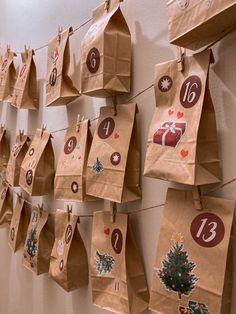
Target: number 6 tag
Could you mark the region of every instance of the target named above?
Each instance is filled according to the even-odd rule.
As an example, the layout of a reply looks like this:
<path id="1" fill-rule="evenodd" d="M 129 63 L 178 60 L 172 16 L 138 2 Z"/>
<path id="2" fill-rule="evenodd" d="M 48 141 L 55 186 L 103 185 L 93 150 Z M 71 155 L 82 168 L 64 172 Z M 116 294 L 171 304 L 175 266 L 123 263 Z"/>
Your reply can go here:
<path id="1" fill-rule="evenodd" d="M 220 217 L 214 214 L 210 213 L 203 213 L 197 216 L 196 216 L 191 225 L 190 231 L 193 238 L 200 246 L 207 247 L 213 247 L 217 245 L 223 240 L 225 233 L 225 229 L 224 224 Z"/>
<path id="2" fill-rule="evenodd" d="M 199 77 L 195 75 L 194 75 L 187 78 L 182 85 L 180 93 L 180 101 L 183 107 L 186 108 L 192 108 L 198 101 L 200 97 L 202 89 L 202 85 L 201 81 Z"/>

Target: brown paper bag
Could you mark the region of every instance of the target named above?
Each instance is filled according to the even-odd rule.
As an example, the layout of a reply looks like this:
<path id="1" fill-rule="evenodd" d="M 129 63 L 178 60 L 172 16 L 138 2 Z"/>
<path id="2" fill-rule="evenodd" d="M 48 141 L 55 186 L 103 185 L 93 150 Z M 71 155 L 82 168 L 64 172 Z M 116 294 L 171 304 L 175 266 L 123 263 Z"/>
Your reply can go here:
<path id="1" fill-rule="evenodd" d="M 156 102 L 157 106 L 150 126 L 144 173 L 146 176 L 193 185 L 198 185 L 214 183 L 221 181 L 221 174 L 218 153 L 217 137 L 215 115 L 208 84 L 208 74 L 211 51 L 207 51 L 185 58 L 185 72 L 178 71 L 178 61 L 174 60 L 169 62 L 157 65 L 155 73 L 155 88 Z"/>
<path id="2" fill-rule="evenodd" d="M 128 215 L 124 214 L 116 214 L 114 224 L 111 221 L 109 212 L 95 212 L 93 220 L 91 256 L 91 263 L 90 261 L 91 271 L 92 295 L 94 304 L 102 308 L 118 313 L 128 314 L 129 313 L 140 313 L 147 308 L 149 300 L 149 295 L 144 270 L 133 235 L 131 228 L 128 222 Z"/>
<path id="3" fill-rule="evenodd" d="M 86 174 L 87 162 L 89 150 L 91 145 L 92 137 L 91 133 L 89 129 L 89 120 L 86 120 L 79 122 L 77 126 L 73 126 L 68 128 L 64 141 L 64 143 L 59 159 L 56 172 L 54 185 L 55 187 L 55 198 L 57 199 L 77 201 L 83 201 L 86 196 Z M 80 119 L 78 115 L 78 121 Z"/>
<path id="4" fill-rule="evenodd" d="M 34 52 L 33 50 L 28 50 L 28 48 L 25 52 L 21 53 L 22 63 L 19 69 L 17 79 L 14 87 L 12 103 L 11 104 L 16 107 L 22 109 L 28 109 L 37 110 L 39 105 L 37 97 L 37 79 L 36 68 L 35 63 L 33 58 Z"/>
<path id="5" fill-rule="evenodd" d="M 167 0 L 167 6 L 169 18 L 169 38 L 171 43 L 176 45 L 194 50 L 196 50 L 216 40 L 221 38 L 231 30 L 236 29 L 236 22 L 235 18 L 236 12 L 236 0 L 207 0 L 203 1 L 195 0 Z"/>
<path id="6" fill-rule="evenodd" d="M 14 253 L 15 252 L 24 247 L 25 242 L 27 234 L 28 224 L 29 226 L 30 217 L 27 210 L 25 201 L 23 200 L 21 196 L 18 196 L 17 199 L 16 205 L 14 209 L 9 232 L 9 238 L 8 242 Z"/>
<path id="7" fill-rule="evenodd" d="M 68 75 L 70 61 L 69 38 L 69 34 L 74 31 L 71 27 L 61 32 L 49 43 L 48 48 L 47 72 L 46 85 L 46 106 L 50 106 L 65 105 L 71 102 L 80 96 L 79 92 L 74 86 L 72 81 Z"/>
<path id="8" fill-rule="evenodd" d="M 42 129 L 37 129 L 36 133 L 21 166 L 19 184 L 26 192 L 32 196 L 38 196 L 45 195 L 50 193 L 53 187 L 54 173 L 54 153 L 51 139 L 52 135 L 46 132 Z"/>
<path id="9" fill-rule="evenodd" d="M 13 58 L 17 55 L 12 51 L 9 50 L 11 49 L 7 49 L 7 51 L 4 57 L 3 58 L 1 65 L 0 74 L 0 101 L 12 102 L 12 97 L 14 86 L 16 79 L 16 70 L 14 65 Z"/>
<path id="10" fill-rule="evenodd" d="M 48 213 L 34 206 L 31 216 L 24 248 L 23 259 L 23 265 L 37 275 L 44 274 L 42 273 L 47 273 L 49 269 L 50 257 L 54 241 L 54 237 L 49 227 L 48 222 Z"/>
<path id="11" fill-rule="evenodd" d="M 99 97 L 108 97 L 120 93 L 126 93 L 130 91 L 131 61 L 131 37 L 129 29 L 124 17 L 120 9 L 120 0 L 110 0 L 97 7 L 93 12 L 93 21 L 81 44 L 81 85 L 82 93 L 92 96 Z"/>
<path id="12" fill-rule="evenodd" d="M 29 144 L 28 144 L 30 140 L 28 136 L 24 135 L 23 135 L 20 130 L 20 134 L 16 137 L 16 142 L 14 146 L 11 151 L 10 158 L 7 165 L 6 174 L 6 179 L 8 183 L 12 186 L 19 186 L 20 168 L 24 158 L 28 150 Z"/>
<path id="13" fill-rule="evenodd" d="M 120 203 L 135 200 L 141 198 L 141 190 L 139 184 L 140 155 L 137 141 L 136 116 L 137 104 L 124 104 L 116 106 L 117 114 L 115 115 L 112 107 L 102 107 L 100 110 L 100 115 L 90 151 L 88 160 L 86 184 L 86 192 L 90 195 Z"/>
<path id="14" fill-rule="evenodd" d="M 167 199 L 162 220 L 157 253 L 153 274 L 153 278 L 151 292 L 150 309 L 156 313 L 207 314 L 224 314 L 229 313 L 229 309 L 231 294 L 228 289 L 232 283 L 232 272 L 231 279 L 228 275 L 225 277 L 226 270 L 227 256 L 232 257 L 230 252 L 228 256 L 229 243 L 234 212 L 234 201 L 206 196 L 202 197 L 202 202 L 203 210 L 199 211 L 194 208 L 194 203 L 192 191 L 181 191 L 169 189 L 167 195 Z M 222 301 L 223 289 L 226 288 L 228 293 L 227 297 Z M 231 260 L 227 265 L 230 266 Z"/>
<path id="15" fill-rule="evenodd" d="M 79 217 L 75 215 L 71 215 L 61 210 L 57 210 L 55 217 L 55 240 L 51 256 L 49 272 L 50 276 L 64 289 L 68 292 L 76 289 L 88 284 L 88 266 L 87 255 L 85 247 L 82 239 L 79 232 L 77 224 Z"/>
<path id="16" fill-rule="evenodd" d="M 12 211 L 13 206 L 12 201 L 12 196 L 10 193 L 10 191 L 8 185 L 3 182 L 2 183 L 0 189 L 0 228 L 2 228 L 9 227 L 12 217 Z"/>
<path id="17" fill-rule="evenodd" d="M 7 165 L 10 155 L 10 149 L 9 142 L 6 136 L 6 129 L 5 127 L 1 125 L 0 128 L 0 172 L 1 172 L 6 169 Z"/>

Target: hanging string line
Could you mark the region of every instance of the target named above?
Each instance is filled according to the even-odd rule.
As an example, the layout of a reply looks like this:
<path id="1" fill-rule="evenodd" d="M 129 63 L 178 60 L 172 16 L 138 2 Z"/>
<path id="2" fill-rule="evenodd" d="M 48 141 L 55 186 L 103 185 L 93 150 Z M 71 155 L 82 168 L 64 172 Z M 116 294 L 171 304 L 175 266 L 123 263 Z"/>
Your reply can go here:
<path id="1" fill-rule="evenodd" d="M 131 211 L 127 211 L 123 212 L 121 211 L 118 213 L 124 213 L 130 215 L 132 215 L 145 212 L 156 208 L 164 207 L 165 205 L 165 203 L 160 203 L 162 204 L 158 204 L 143 208 Z M 208 195 L 213 193 L 231 184 L 236 181 L 236 177 L 232 179 L 221 184 L 215 188 L 211 189 L 208 191 L 203 193 L 203 195 Z M 4 179 L 2 175 L 1 174 L 1 178 L 4 184 L 8 186 L 12 191 L 13 193 L 19 197 L 20 194 L 14 190 L 12 186 Z M 81 214 L 83 215 L 78 215 L 80 219 L 81 218 L 92 218 L 93 216 L 93 214 L 84 214 L 86 215 Z M 28 204 L 32 207 L 35 207 L 36 205 L 30 202 L 21 196 L 20 196 L 22 200 Z M 49 215 L 55 214 L 54 213 L 54 212 L 49 213 Z M 96 211 L 97 210 L 93 211 L 96 212 Z"/>

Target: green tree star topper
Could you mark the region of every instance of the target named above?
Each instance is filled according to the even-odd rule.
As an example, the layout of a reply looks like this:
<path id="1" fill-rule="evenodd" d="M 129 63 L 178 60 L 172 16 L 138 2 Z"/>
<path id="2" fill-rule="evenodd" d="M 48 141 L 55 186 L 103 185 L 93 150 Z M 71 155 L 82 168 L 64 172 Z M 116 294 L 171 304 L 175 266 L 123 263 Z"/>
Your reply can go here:
<path id="1" fill-rule="evenodd" d="M 170 291 L 178 292 L 178 298 L 181 299 L 181 296 L 184 295 L 188 296 L 192 291 L 195 287 L 198 279 L 193 272 L 196 266 L 194 262 L 190 261 L 187 252 L 183 250 L 184 246 L 182 237 L 179 233 L 175 233 L 172 237 L 173 245 L 170 250 L 167 254 L 167 258 L 162 261 L 163 268 L 156 271 L 157 275 L 166 288 Z"/>

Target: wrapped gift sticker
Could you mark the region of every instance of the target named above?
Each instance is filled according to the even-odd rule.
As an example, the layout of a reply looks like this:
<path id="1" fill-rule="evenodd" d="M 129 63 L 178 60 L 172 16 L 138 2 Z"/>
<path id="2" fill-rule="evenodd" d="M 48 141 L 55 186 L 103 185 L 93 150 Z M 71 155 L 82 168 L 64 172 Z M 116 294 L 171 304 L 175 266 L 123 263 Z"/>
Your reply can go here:
<path id="1" fill-rule="evenodd" d="M 209 310 L 208 311 L 208 307 L 205 304 L 197 302 L 198 301 L 191 301 L 190 299 L 189 304 L 189 306 L 192 310 L 193 312 L 191 313 L 196 314 L 211 314 Z"/>
<path id="2" fill-rule="evenodd" d="M 153 137 L 153 143 L 158 144 L 165 146 L 176 147 L 179 142 L 183 136 L 185 132 L 187 123 L 185 122 L 169 122 L 167 121 L 162 124 L 160 128 L 156 131 Z"/>
<path id="3" fill-rule="evenodd" d="M 179 313 L 182 314 L 193 314 L 192 308 L 191 310 L 189 307 L 183 306 L 179 306 Z"/>

